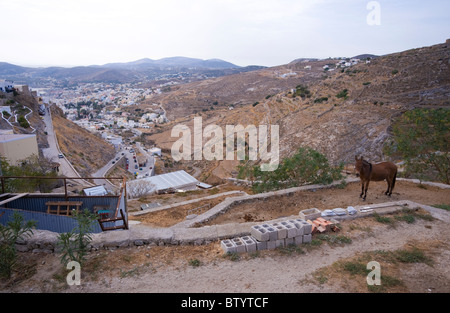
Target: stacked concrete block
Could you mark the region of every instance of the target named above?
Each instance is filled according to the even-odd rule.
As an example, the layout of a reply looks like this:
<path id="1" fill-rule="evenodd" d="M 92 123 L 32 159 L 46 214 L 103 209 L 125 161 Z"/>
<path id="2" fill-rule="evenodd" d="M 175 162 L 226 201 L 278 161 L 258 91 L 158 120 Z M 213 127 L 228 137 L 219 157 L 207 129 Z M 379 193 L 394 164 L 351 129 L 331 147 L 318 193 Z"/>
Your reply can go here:
<path id="1" fill-rule="evenodd" d="M 303 235 L 303 243 L 310 243 L 312 240 L 312 235 L 310 234 L 306 234 L 308 235 Z"/>
<path id="2" fill-rule="evenodd" d="M 229 240 L 223 240 L 221 244 L 224 251 L 233 253 L 252 252 L 260 250 L 271 250 L 280 247 L 285 247 L 291 244 L 299 245 L 305 243 L 311 242 L 312 225 L 305 221 L 304 219 L 299 218 L 297 219 L 291 219 L 278 222 L 255 225 L 251 227 L 249 236 L 240 237 Z"/>
<path id="3" fill-rule="evenodd" d="M 236 251 L 236 246 L 232 240 L 226 239 L 228 240 L 222 240 L 221 242 L 221 246 L 225 253 L 235 253 Z"/>
<path id="4" fill-rule="evenodd" d="M 255 225 L 251 227 L 251 235 L 256 239 L 261 242 L 265 242 L 269 240 L 269 233 L 266 229 L 266 228 L 261 225 Z"/>
<path id="5" fill-rule="evenodd" d="M 246 250 L 246 252 L 253 252 L 257 250 L 257 245 L 253 237 L 249 236 L 245 236 L 240 238 L 243 243 L 244 243 Z"/>
<path id="6" fill-rule="evenodd" d="M 243 241 L 240 237 L 236 238 L 233 238 L 232 241 L 235 245 L 236 247 L 236 251 L 234 252 L 239 253 L 246 252 L 246 247 Z"/>
<path id="7" fill-rule="evenodd" d="M 283 225 L 280 223 L 273 223 L 272 226 L 276 231 L 277 233 L 277 240 L 282 240 L 286 238 L 287 238 L 287 228 Z"/>

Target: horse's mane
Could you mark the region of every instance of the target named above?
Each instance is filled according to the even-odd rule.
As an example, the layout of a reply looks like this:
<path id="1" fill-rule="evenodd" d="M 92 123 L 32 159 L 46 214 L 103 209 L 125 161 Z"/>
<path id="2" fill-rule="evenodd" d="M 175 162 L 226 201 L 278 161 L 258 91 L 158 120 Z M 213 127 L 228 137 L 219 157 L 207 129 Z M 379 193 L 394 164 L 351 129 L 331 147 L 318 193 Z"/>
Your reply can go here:
<path id="1" fill-rule="evenodd" d="M 366 165 L 371 165 L 371 163 L 367 162 L 369 161 L 363 160 L 362 162 Z"/>

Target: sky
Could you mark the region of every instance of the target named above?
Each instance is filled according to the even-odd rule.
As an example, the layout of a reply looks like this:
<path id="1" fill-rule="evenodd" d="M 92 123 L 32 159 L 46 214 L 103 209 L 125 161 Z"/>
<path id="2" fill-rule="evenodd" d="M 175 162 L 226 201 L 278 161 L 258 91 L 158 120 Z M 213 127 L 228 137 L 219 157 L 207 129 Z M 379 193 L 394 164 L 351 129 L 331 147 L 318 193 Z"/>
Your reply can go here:
<path id="1" fill-rule="evenodd" d="M 25 66 L 75 66 L 135 61 L 143 58 L 158 59 L 166 57 L 181 56 L 205 59 L 219 58 L 240 66 L 254 65 L 273 66 L 288 63 L 297 58 L 349 57 L 366 53 L 381 55 L 442 43 L 450 37 L 450 0 L 382 0 L 378 1 L 358 0 L 120 0 L 0 0 L 0 61 Z"/>

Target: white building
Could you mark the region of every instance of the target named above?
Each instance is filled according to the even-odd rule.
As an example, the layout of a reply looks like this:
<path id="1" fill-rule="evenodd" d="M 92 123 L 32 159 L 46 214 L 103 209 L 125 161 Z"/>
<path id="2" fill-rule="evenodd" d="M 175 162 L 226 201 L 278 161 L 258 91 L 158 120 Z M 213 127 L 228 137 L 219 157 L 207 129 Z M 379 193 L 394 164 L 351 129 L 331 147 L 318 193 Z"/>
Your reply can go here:
<path id="1" fill-rule="evenodd" d="M 161 156 L 161 149 L 156 147 L 149 149 L 148 153 L 149 152 L 152 155 L 156 155 Z"/>
<path id="2" fill-rule="evenodd" d="M 12 91 L 13 87 L 13 82 L 8 80 L 3 80 L 5 79 L 1 80 L 0 81 L 0 91 L 4 92 L 8 92 Z"/>

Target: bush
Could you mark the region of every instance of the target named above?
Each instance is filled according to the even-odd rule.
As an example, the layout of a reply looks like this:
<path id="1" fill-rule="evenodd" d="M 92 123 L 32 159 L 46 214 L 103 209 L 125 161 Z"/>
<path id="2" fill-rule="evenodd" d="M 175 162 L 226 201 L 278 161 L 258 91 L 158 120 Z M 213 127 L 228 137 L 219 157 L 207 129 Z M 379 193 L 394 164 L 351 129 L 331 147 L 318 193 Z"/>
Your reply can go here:
<path id="1" fill-rule="evenodd" d="M 343 89 L 343 90 L 339 92 L 336 96 L 338 98 L 342 98 L 347 99 L 348 97 L 348 91 L 347 89 Z"/>
<path id="2" fill-rule="evenodd" d="M 240 178 L 249 177 L 256 182 L 252 186 L 254 192 L 262 192 L 299 186 L 307 184 L 328 184 L 335 180 L 342 179 L 341 173 L 343 166 L 335 167 L 331 166 L 325 156 L 311 148 L 300 148 L 294 156 L 283 160 L 277 169 L 278 170 L 265 172 L 261 171 L 259 166 L 239 166 Z"/>
<path id="3" fill-rule="evenodd" d="M 320 97 L 322 98 L 318 98 L 314 100 L 314 103 L 321 103 L 325 101 L 328 101 L 328 97 Z"/>
<path id="4" fill-rule="evenodd" d="M 306 98 L 310 98 L 311 96 L 311 94 L 307 86 L 302 85 L 298 85 L 297 87 L 296 85 L 296 90 L 294 94 L 294 96 L 299 96 L 303 99 Z"/>
<path id="5" fill-rule="evenodd" d="M 6 226 L 0 224 L 0 277 L 8 279 L 10 278 L 13 270 L 17 262 L 17 253 L 15 247 L 17 240 L 22 239 L 26 236 L 30 236 L 33 232 L 32 229 L 36 223 L 35 221 L 31 221 L 25 222 L 23 217 L 24 216 L 17 212 L 14 212 L 12 216 L 12 220 L 8 222 Z"/>
<path id="6" fill-rule="evenodd" d="M 77 212 L 73 215 L 77 222 L 77 227 L 70 232 L 66 233 L 63 233 L 58 236 L 58 244 L 61 248 L 61 262 L 65 265 L 72 261 L 76 261 L 81 265 L 84 263 L 88 250 L 89 245 L 92 240 L 91 234 L 93 223 L 97 220 L 97 216 L 91 213 L 87 209 L 79 213 Z"/>
<path id="7" fill-rule="evenodd" d="M 394 125 L 392 139 L 386 143 L 384 150 L 386 154 L 405 160 L 405 176 L 411 176 L 423 179 L 438 180 L 447 184 L 450 184 L 450 164 L 449 143 L 450 129 L 449 131 L 450 111 L 447 109 L 416 109 L 405 112 Z"/>
<path id="8" fill-rule="evenodd" d="M 20 116 L 18 119 L 19 125 L 24 128 L 29 128 L 30 126 L 28 122 L 25 118 L 24 116 Z"/>

